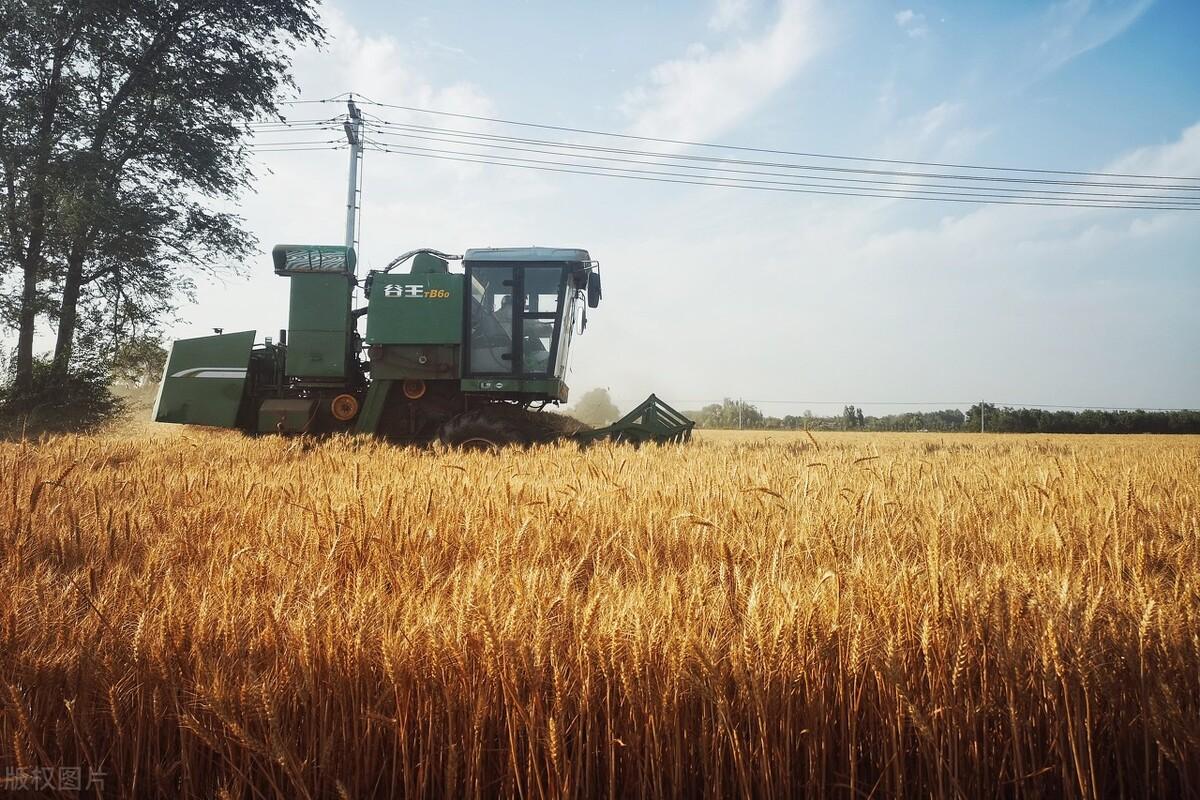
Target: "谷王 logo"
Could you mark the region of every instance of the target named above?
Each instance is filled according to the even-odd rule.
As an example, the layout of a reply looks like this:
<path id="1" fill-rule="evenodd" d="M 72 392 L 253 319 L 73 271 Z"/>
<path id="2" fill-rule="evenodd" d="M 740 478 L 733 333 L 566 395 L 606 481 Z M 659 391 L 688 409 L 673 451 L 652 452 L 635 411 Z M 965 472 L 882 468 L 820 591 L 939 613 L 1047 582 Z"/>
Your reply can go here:
<path id="1" fill-rule="evenodd" d="M 443 299 L 450 297 L 450 291 L 445 289 L 428 288 L 420 284 L 389 284 L 384 287 L 384 296 L 390 298 L 410 298 Z"/>

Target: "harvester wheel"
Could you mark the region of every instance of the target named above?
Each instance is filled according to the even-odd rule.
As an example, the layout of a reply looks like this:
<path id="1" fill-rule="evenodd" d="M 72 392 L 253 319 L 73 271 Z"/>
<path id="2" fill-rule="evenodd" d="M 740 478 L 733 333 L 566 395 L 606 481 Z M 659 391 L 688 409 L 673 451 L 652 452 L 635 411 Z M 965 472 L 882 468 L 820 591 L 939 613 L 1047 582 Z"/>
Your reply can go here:
<path id="1" fill-rule="evenodd" d="M 402 383 L 402 391 L 405 397 L 410 400 L 415 400 L 419 399 L 425 395 L 427 388 L 425 381 L 421 379 L 405 379 Z"/>
<path id="2" fill-rule="evenodd" d="M 345 422 L 351 420 L 357 415 L 359 408 L 359 401 L 354 395 L 348 394 L 340 394 L 331 401 L 330 408 L 331 412 L 335 419 Z"/>
<path id="3" fill-rule="evenodd" d="M 523 431 L 509 420 L 501 418 L 484 410 L 476 410 L 464 413 L 452 419 L 443 425 L 439 432 L 438 439 L 445 444 L 462 449 L 493 450 L 508 445 L 524 446 L 530 442 Z"/>

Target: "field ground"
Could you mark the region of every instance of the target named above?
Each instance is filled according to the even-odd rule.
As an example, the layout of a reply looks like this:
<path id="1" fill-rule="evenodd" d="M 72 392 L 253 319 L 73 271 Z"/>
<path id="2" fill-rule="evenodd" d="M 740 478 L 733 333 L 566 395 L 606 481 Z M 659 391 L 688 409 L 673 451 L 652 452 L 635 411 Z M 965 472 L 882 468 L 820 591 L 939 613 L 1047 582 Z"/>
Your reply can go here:
<path id="1" fill-rule="evenodd" d="M 494 454 L 400 449 L 360 439 L 311 442 L 155 427 L 151 431 L 0 444 L 0 760 L 8 776 L 73 765 L 103 773 L 107 795 L 180 797 L 721 796 L 790 797 L 1197 796 L 1200 780 L 1200 437 L 1105 437 L 703 432 L 687 447 L 547 447 Z"/>

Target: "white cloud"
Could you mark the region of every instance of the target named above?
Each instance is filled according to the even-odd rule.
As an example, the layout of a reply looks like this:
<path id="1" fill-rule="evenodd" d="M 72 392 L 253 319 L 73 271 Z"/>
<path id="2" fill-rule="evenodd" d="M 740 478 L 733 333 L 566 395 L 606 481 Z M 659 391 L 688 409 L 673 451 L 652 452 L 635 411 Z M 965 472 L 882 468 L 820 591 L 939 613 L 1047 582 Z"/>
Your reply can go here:
<path id="1" fill-rule="evenodd" d="M 886 121 L 887 133 L 872 150 L 873 154 L 882 157 L 944 161 L 952 159 L 969 160 L 977 147 L 990 136 L 991 130 L 976 127 L 969 122 L 968 107 L 961 103 L 945 100 L 916 113 L 899 117 L 891 117 L 895 104 L 887 95 L 894 90 L 889 82 L 879 100 L 878 112 Z"/>
<path id="2" fill-rule="evenodd" d="M 957 401 L 978 398 L 1009 402 L 1114 405 L 1190 405 L 1199 391 L 1200 283 L 1183 277 L 1194 272 L 1200 237 L 1189 212 L 965 205 L 838 198 L 773 197 L 708 189 L 682 195 L 664 212 L 633 223 L 622 239 L 603 243 L 612 296 L 586 358 L 577 361 L 582 386 L 602 381 L 617 390 L 624 405 L 652 391 L 686 406 L 685 400 L 717 400 L 735 384 L 746 398 L 815 398 L 861 403 L 871 400 Z M 1200 175 L 1200 123 L 1168 144 L 1136 150 L 1101 167 L 1108 172 Z M 629 269 L 638 264 L 687 265 L 685 281 L 677 269 Z M 805 407 L 770 406 L 770 413 L 797 413 Z M 717 291 L 735 275 L 738 292 Z M 621 355 L 636 350 L 647 369 Z M 663 314 L 663 298 L 671 298 L 673 313 Z"/>
<path id="3" fill-rule="evenodd" d="M 917 139 L 921 141 L 926 140 L 941 130 L 954 118 L 961 112 L 961 105 L 948 102 L 942 102 L 920 115 Z"/>
<path id="4" fill-rule="evenodd" d="M 570 382 L 576 391 L 606 384 L 626 409 L 653 390 L 674 404 L 719 398 L 735 385 L 745 396 L 845 400 L 988 400 L 1135 405 L 1193 405 L 1200 383 L 1195 343 L 1200 340 L 1200 286 L 1193 278 L 1200 237 L 1191 214 L 1050 208 L 993 207 L 777 194 L 562 176 L 547 178 L 496 167 L 466 176 L 436 162 L 370 153 L 366 173 L 365 258 L 375 266 L 408 248 L 533 244 L 585 245 L 604 265 L 606 297 L 573 349 Z M 647 81 L 635 110 L 634 129 L 677 137 L 705 137 L 763 105 L 817 50 L 806 6 L 787 6 L 772 24 L 724 48 L 693 47 L 677 61 L 687 64 Z M 325 97 L 354 86 L 378 99 L 503 116 L 477 87 L 428 75 L 408 44 L 350 28 L 319 58 L 303 57 L 298 75 L 307 97 Z M 340 241 L 345 153 L 277 154 L 244 214 L 267 246 L 278 241 Z M 258 327 L 261 335 L 286 324 L 287 287 L 260 258 L 251 281 L 230 289 L 205 289 L 179 334 Z M 967 127 L 968 109 L 949 99 L 888 122 L 890 135 L 872 154 L 933 160 L 984 135 Z M 1200 124 L 1168 144 L 1131 151 L 1107 166 L 1115 172 L 1200 175 Z M 785 43 L 804 46 L 799 62 L 787 60 Z M 796 413 L 801 408 L 770 407 L 771 413 Z"/>
<path id="5" fill-rule="evenodd" d="M 716 4 L 708 22 L 708 27 L 715 31 L 724 31 L 735 28 L 744 28 L 747 23 L 747 17 L 750 7 L 750 0 L 717 0 Z"/>
<path id="6" fill-rule="evenodd" d="M 329 96 L 351 89 L 369 98 L 382 101 L 461 113 L 488 115 L 494 110 L 490 101 L 479 89 L 469 83 L 457 82 L 442 86 L 435 85 L 410 66 L 413 50 L 385 32 L 373 35 L 359 31 L 338 8 L 327 6 L 322 16 L 330 41 L 325 50 L 309 48 L 299 53 L 295 61 L 295 76 L 306 98 Z M 440 50 L 445 46 L 432 45 Z"/>
<path id="7" fill-rule="evenodd" d="M 625 95 L 622 108 L 632 119 L 630 129 L 634 134 L 685 139 L 707 137 L 727 129 L 751 113 L 795 76 L 802 66 L 814 56 L 818 49 L 816 16 L 808 0 L 782 0 L 775 22 L 759 36 L 738 40 L 726 47 L 711 50 L 701 44 L 692 44 L 683 57 L 660 63 L 652 69 L 646 83 Z"/>
<path id="8" fill-rule="evenodd" d="M 1122 33 L 1139 18 L 1152 4 L 1154 0 L 1136 0 L 1106 4 L 1100 9 L 1090 0 L 1063 0 L 1052 5 L 1038 23 L 1041 31 L 1036 54 L 1041 74 L 1051 72 L 1077 57 L 1106 43 Z"/>
<path id="9" fill-rule="evenodd" d="M 1193 212 L 1170 213 L 1060 208 L 991 207 L 696 188 L 466 166 L 373 152 L 366 155 L 363 261 L 375 267 L 408 248 L 533 244 L 583 245 L 603 262 L 607 294 L 572 353 L 571 385 L 577 390 L 608 384 L 626 409 L 654 390 L 679 407 L 737 390 L 747 397 L 812 397 L 850 401 L 975 399 L 1125 405 L 1193 405 L 1200 394 L 1200 282 L 1196 281 L 1200 236 Z M 821 43 L 816 15 L 805 2 L 785 2 L 766 23 L 758 22 L 757 6 L 719 2 L 709 21 L 719 44 L 696 45 L 654 69 L 626 100 L 634 132 L 707 139 L 764 106 L 812 60 Z M 497 107 L 471 82 L 438 79 L 435 59 L 427 59 L 422 35 L 399 38 L 326 7 L 332 42 L 325 51 L 298 54 L 295 73 L 307 100 L 353 90 L 382 101 L 494 116 L 521 114 Z M 263 154 L 269 167 L 240 210 L 265 248 L 278 241 L 339 242 L 347 158 L 343 151 Z M 988 110 L 923 94 L 908 111 L 898 106 L 911 95 L 903 73 L 888 79 L 879 91 L 879 138 L 854 149 L 885 157 L 964 162 L 985 131 Z M 1123 31 L 1145 4 L 1097 8 L 1076 1 L 1018 27 L 1027 47 L 1005 41 L 1004 81 L 1027 78 L 1037 65 L 1059 64 Z M 174 334 L 258 328 L 261 338 L 287 323 L 287 287 L 262 255 L 247 265 L 251 279 L 204 287 Z M 1166 144 L 1135 149 L 1106 165 L 1109 171 L 1200 176 L 1200 123 Z M 297 119 L 338 114 L 342 105 L 291 107 Z M 902 31 L 923 22 L 907 8 L 894 18 Z M 400 111 L 371 109 L 398 122 L 419 119 Z M 310 138 L 341 138 L 336 130 Z M 772 406 L 772 414 L 802 410 Z"/>
<path id="10" fill-rule="evenodd" d="M 1067 263 L 1084 263 L 1093 256 L 1098 264 L 1104 261 L 1104 251 L 1122 241 L 1161 233 L 1184 224 L 1189 213 L 1165 214 L 1105 209 L 1011 207 L 995 205 L 943 217 L 936 225 L 923 228 L 910 227 L 865 237 L 862 249 L 873 262 L 883 258 L 951 264 L 977 260 L 1012 258 L 1008 244 L 1016 243 L 1025 248 L 1027 253 L 1048 248 Z M 1113 160 L 1100 168 L 1100 172 L 1159 175 L 1200 175 L 1200 121 L 1181 132 L 1177 140 L 1166 144 L 1140 148 Z M 1110 192 L 1133 192 L 1127 189 L 1111 188 Z M 1109 182 L 1118 179 L 1096 178 L 1096 182 Z"/>
<path id="11" fill-rule="evenodd" d="M 1121 173 L 1185 176 L 1194 177 L 1200 176 L 1200 121 L 1183 131 L 1178 141 L 1170 144 L 1139 148 L 1112 162 L 1105 171 Z"/>
<path id="12" fill-rule="evenodd" d="M 910 37 L 919 38 L 927 35 L 928 31 L 924 15 L 916 12 L 911 9 L 905 9 L 893 15 L 897 25 L 907 33 Z"/>

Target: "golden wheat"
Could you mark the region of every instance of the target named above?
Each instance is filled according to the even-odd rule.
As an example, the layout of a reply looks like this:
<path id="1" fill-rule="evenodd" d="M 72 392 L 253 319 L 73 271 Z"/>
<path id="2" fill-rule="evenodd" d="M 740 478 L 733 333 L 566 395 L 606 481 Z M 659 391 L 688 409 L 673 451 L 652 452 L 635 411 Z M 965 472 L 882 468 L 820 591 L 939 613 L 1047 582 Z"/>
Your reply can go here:
<path id="1" fill-rule="evenodd" d="M 486 454 L 403 449 L 364 440 L 301 441 L 188 431 L 178 435 L 65 437 L 0 445 L 0 760 L 11 780 L 70 764 L 103 773 L 108 795 L 183 797 L 457 797 L 1184 796 L 1200 790 L 1200 438 L 709 434 L 688 447 L 560 446 Z"/>

